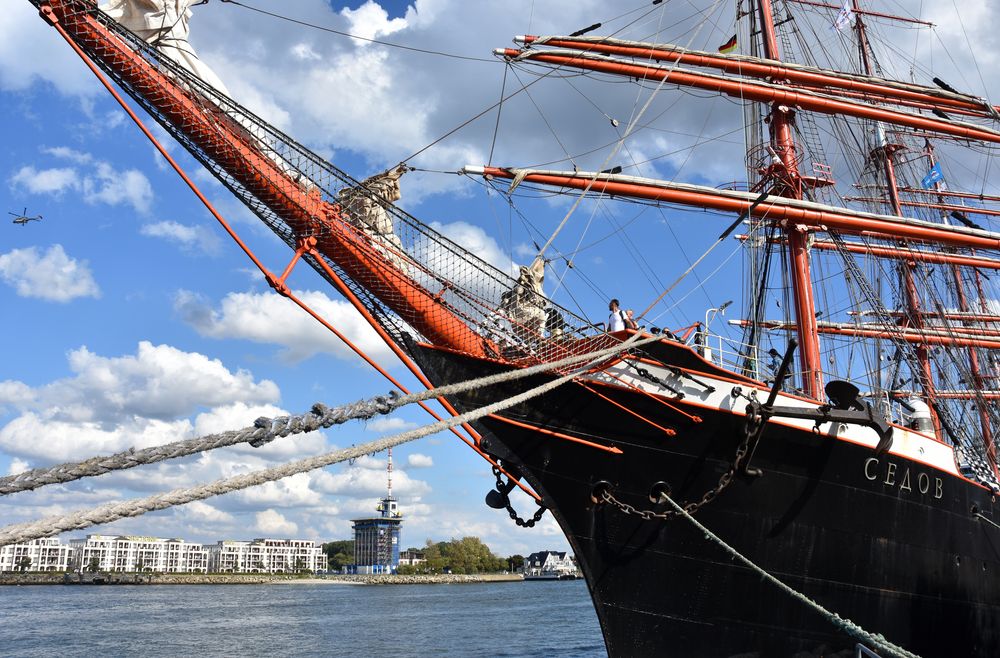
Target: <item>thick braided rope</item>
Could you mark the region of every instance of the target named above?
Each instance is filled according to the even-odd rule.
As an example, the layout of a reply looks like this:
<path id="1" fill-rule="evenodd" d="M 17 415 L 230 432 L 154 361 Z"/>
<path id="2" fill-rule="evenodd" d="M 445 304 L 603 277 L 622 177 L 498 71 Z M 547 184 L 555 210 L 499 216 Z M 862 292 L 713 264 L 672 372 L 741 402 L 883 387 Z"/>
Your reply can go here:
<path id="1" fill-rule="evenodd" d="M 894 644 L 881 635 L 870 633 L 850 620 L 839 616 L 786 584 L 744 556 L 708 529 L 671 498 L 663 494 L 664 499 L 678 512 L 688 520 L 709 539 L 713 541 L 738 560 L 765 579 L 826 618 L 836 627 L 858 641 L 871 644 L 881 651 L 897 658 L 920 658 L 915 654 Z"/>
<path id="2" fill-rule="evenodd" d="M 377 415 L 384 415 L 406 405 L 534 375 L 540 372 L 577 364 L 594 358 L 614 355 L 624 350 L 624 343 L 604 350 L 571 357 L 557 361 L 401 396 L 394 392 L 384 396 L 378 396 L 333 408 L 317 403 L 308 413 L 273 418 L 261 417 L 253 425 L 241 429 L 184 440 L 139 450 L 132 449 L 111 455 L 94 457 L 83 461 L 36 469 L 0 478 L 0 496 L 35 489 L 49 484 L 62 483 L 97 475 L 247 442 L 254 447 L 259 447 L 279 437 L 308 432 L 341 424 L 353 419 L 369 419 Z M 657 341 L 660 337 L 647 337 L 630 343 L 630 347 Z"/>
<path id="3" fill-rule="evenodd" d="M 49 517 L 35 522 L 10 525 L 0 529 L 0 547 L 55 535 L 68 531 L 108 523 L 122 518 L 139 516 L 147 512 L 159 510 L 244 489 L 387 449 L 500 411 L 547 392 L 574 379 L 608 356 L 604 354 L 590 360 L 581 368 L 564 376 L 501 401 L 438 422 L 361 445 L 339 450 L 275 467 L 237 476 L 190 488 L 180 489 L 139 499 L 103 505 L 90 510 L 81 510 L 66 515 Z M 620 350 L 629 348 L 640 335 L 636 334 L 615 349 Z M 596 351 L 591 357 L 601 353 Z"/>

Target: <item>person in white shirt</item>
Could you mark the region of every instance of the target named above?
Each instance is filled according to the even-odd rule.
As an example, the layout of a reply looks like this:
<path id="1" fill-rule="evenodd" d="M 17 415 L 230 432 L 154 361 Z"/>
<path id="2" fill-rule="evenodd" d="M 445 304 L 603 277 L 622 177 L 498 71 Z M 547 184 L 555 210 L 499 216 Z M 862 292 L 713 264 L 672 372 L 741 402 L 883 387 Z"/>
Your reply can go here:
<path id="1" fill-rule="evenodd" d="M 624 330 L 626 326 L 625 316 L 623 311 L 619 307 L 619 300 L 615 299 L 612 299 L 609 304 L 609 310 L 610 314 L 607 324 L 607 332 L 615 332 Z"/>

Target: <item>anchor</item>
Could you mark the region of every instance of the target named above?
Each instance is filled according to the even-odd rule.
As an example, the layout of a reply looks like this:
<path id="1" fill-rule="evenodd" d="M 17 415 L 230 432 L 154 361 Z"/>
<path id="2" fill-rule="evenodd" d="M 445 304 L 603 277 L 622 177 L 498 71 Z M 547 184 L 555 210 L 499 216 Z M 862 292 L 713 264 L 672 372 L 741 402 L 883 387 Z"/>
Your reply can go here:
<path id="1" fill-rule="evenodd" d="M 824 389 L 831 403 L 814 408 L 775 406 L 774 403 L 782 387 L 791 364 L 797 341 L 790 339 L 767 400 L 762 404 L 754 397 L 743 395 L 739 388 L 733 389 L 732 396 L 744 396 L 748 401 L 745 430 L 750 436 L 747 454 L 739 465 L 739 472 L 744 475 L 757 474 L 757 469 L 750 473 L 749 465 L 771 416 L 815 420 L 814 429 L 818 431 L 820 426 L 827 423 L 840 423 L 860 425 L 874 429 L 880 438 L 876 448 L 876 455 L 881 456 L 891 448 L 893 437 L 893 429 L 886 420 L 877 414 L 870 403 L 862 403 L 857 399 L 860 391 L 855 385 L 845 381 L 830 381 Z"/>
<path id="2" fill-rule="evenodd" d="M 510 502 L 509 497 L 510 493 L 516 485 L 516 483 L 521 477 L 520 473 L 508 466 L 504 466 L 509 476 L 506 483 L 502 483 L 499 474 L 497 477 L 497 485 L 486 494 L 485 501 L 488 506 L 494 509 L 502 510 L 507 508 Z"/>

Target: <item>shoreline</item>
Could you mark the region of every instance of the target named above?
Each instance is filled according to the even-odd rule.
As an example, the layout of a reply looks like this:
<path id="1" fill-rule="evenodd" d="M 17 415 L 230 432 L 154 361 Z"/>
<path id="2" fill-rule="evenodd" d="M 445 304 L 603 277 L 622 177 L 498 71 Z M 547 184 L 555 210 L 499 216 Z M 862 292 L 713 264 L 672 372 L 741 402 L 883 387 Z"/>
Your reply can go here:
<path id="1" fill-rule="evenodd" d="M 332 574 L 324 576 L 287 574 L 149 574 L 127 573 L 103 573 L 98 575 L 106 579 L 105 585 L 253 585 L 266 584 L 289 585 L 401 585 L 424 584 L 463 584 L 505 582 L 524 582 L 520 574 L 482 574 L 352 575 Z M 78 581 L 78 574 L 58 572 L 29 572 L 25 573 L 0 573 L 0 586 L 79 585 L 91 585 L 96 583 Z"/>

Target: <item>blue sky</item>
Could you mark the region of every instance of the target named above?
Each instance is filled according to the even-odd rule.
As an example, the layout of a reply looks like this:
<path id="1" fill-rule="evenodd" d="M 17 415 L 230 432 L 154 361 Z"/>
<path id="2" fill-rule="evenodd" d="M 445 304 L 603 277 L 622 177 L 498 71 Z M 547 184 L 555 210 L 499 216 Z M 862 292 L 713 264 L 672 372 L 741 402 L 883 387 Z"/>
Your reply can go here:
<path id="1" fill-rule="evenodd" d="M 22 227 L 0 222 L 0 473 L 239 427 L 262 415 L 303 412 L 318 400 L 330 405 L 386 392 L 390 386 L 290 303 L 272 294 L 248 261 L 69 50 L 23 1 L 0 17 L 0 209 L 42 214 L 45 220 Z M 387 168 L 441 136 L 498 99 L 505 68 L 500 64 L 410 53 L 351 41 L 216 3 L 196 8 L 191 41 L 240 100 L 359 179 Z M 587 202 L 557 245 L 589 279 L 570 277 L 556 299 L 600 322 L 610 295 L 642 307 L 707 247 L 732 219 L 706 214 L 679 224 L 666 212 L 637 205 L 618 210 Z M 256 489 L 90 530 L 181 537 L 196 540 L 286 535 L 326 540 L 350 537 L 350 518 L 371 513 L 384 487 L 384 454 Z M 446 0 L 329 5 L 318 0 L 281 3 L 286 14 L 344 31 L 453 54 L 483 58 L 523 33 L 565 33 L 601 20 L 620 27 L 648 11 L 647 2 L 612 8 L 600 2 L 468 3 Z M 493 482 L 486 464 L 448 433 L 397 449 L 395 487 L 405 516 L 404 545 L 478 534 L 501 555 L 567 547 L 550 517 L 533 530 L 520 529 L 481 501 Z M 0 500 L 0 522 L 9 523 L 204 481 L 347 445 L 427 422 L 421 412 L 408 409 L 386 419 L 282 441 L 263 449 L 234 449 Z M 545 163 L 613 142 L 619 129 L 645 101 L 642 90 L 579 79 L 534 86 L 502 112 L 494 163 Z M 532 240 L 544 240 L 572 202 L 562 198 L 518 201 L 524 222 L 495 194 L 453 174 L 413 173 L 404 178 L 402 206 L 502 267 L 530 258 Z M 739 107 L 727 102 L 708 112 L 691 98 L 673 93 L 651 110 L 665 119 L 629 142 L 622 161 L 640 163 L 632 172 L 711 184 L 743 178 Z M 739 276 L 711 275 L 720 265 L 740 263 L 737 244 L 726 244 L 698 270 L 707 286 L 684 285 L 658 321 L 674 328 L 700 320 L 705 309 L 742 296 Z M 676 0 L 622 34 L 637 39 L 672 24 L 664 39 L 712 50 L 732 34 L 732 7 L 726 1 L 698 31 L 689 8 Z M 290 252 L 169 139 L 168 147 L 269 267 L 281 271 Z M 412 386 L 413 382 L 348 306 L 312 272 L 300 267 L 290 281 L 295 291 Z M 495 113 L 429 149 L 411 164 L 446 172 L 485 162 L 491 149 Z M 971 2 L 964 10 L 985 44 L 994 12 Z M 572 160 L 584 169 L 602 164 L 605 151 Z M 522 71 L 507 79 L 508 91 L 534 79 Z M 549 280 L 564 273 L 558 262 Z"/>

